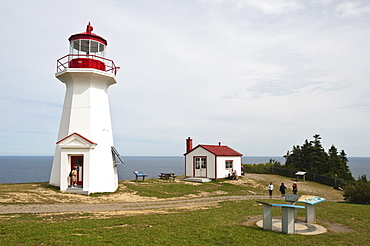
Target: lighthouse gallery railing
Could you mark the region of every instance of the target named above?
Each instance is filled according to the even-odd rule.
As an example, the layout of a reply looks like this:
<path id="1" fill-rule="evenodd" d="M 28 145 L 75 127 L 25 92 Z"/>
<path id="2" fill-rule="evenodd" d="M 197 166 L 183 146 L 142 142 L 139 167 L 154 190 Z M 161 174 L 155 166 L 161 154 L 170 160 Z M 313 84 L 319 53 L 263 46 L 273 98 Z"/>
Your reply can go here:
<path id="1" fill-rule="evenodd" d="M 77 62 L 79 63 L 86 64 L 84 60 L 90 61 L 85 68 L 93 68 L 107 72 L 113 73 L 115 76 L 119 68 L 121 67 L 117 67 L 114 63 L 114 61 L 109 59 L 93 55 L 83 55 L 73 54 L 69 54 L 57 60 L 57 67 L 56 71 L 59 72 L 64 70 L 68 68 L 76 68 L 75 62 L 74 61 L 78 60 Z M 95 65 L 100 63 L 104 65 L 103 69 L 102 66 L 100 66 Z"/>

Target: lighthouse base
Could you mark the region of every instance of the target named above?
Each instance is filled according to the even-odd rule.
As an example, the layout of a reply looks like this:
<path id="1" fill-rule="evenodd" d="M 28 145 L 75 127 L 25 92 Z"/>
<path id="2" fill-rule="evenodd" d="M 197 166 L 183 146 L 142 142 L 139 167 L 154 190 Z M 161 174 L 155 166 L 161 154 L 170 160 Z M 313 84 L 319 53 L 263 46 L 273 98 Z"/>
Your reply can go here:
<path id="1" fill-rule="evenodd" d="M 91 141 L 76 133 L 74 133 L 58 142 L 55 153 L 50 181 L 51 185 L 59 187 L 60 190 L 72 193 L 85 194 L 105 192 L 115 192 L 118 187 L 118 177 L 117 168 L 113 160 L 112 147 L 107 145 L 99 145 Z M 71 170 L 75 170 L 77 175 L 73 177 L 70 176 Z"/>
<path id="2" fill-rule="evenodd" d="M 83 188 L 67 188 L 65 191 L 69 193 L 80 194 L 84 195 L 88 195 L 91 194 L 87 191 L 84 191 Z"/>

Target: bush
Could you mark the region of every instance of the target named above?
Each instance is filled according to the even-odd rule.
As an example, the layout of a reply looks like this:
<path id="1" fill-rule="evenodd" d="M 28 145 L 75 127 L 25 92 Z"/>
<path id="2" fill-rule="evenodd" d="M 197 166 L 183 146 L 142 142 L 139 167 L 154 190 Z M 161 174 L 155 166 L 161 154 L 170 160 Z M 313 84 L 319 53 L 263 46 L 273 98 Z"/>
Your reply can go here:
<path id="1" fill-rule="evenodd" d="M 246 173 L 254 173 L 265 174 L 269 174 L 271 173 L 271 169 L 272 165 L 270 164 L 264 164 L 260 163 L 262 164 L 243 164 L 245 174 Z"/>
<path id="2" fill-rule="evenodd" d="M 353 203 L 364 204 L 370 204 L 370 183 L 368 182 L 358 182 L 357 184 L 353 185 L 347 185 L 346 187 L 343 195 L 346 201 Z"/>

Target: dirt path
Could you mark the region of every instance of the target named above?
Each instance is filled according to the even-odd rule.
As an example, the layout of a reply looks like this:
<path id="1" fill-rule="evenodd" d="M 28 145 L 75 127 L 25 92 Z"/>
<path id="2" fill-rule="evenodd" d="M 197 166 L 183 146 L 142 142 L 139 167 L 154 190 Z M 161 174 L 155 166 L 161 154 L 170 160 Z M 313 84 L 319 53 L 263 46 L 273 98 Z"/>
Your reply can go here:
<path id="1" fill-rule="evenodd" d="M 57 213 L 80 212 L 91 212 L 135 210 L 148 210 L 162 208 L 187 207 L 200 206 L 214 204 L 225 201 L 233 201 L 257 199 L 265 199 L 267 196 L 224 196 L 222 197 L 207 197 L 199 198 L 164 201 L 150 202 L 132 202 L 128 203 L 94 204 L 54 204 L 14 205 L 0 206 L 0 214 L 19 213 Z"/>

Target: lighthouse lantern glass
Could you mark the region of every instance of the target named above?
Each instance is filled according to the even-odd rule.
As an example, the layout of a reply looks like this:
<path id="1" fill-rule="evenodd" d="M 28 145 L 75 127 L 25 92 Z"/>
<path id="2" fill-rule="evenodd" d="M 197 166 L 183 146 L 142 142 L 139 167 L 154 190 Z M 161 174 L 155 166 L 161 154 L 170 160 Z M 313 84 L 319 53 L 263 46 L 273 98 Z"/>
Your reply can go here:
<path id="1" fill-rule="evenodd" d="M 94 58 L 97 59 L 100 57 L 105 57 L 105 45 L 99 42 L 93 40 L 87 39 L 77 39 L 79 40 L 75 40 L 71 41 L 70 48 L 70 54 L 80 56 L 88 57 L 92 55 L 98 57 Z"/>

